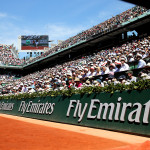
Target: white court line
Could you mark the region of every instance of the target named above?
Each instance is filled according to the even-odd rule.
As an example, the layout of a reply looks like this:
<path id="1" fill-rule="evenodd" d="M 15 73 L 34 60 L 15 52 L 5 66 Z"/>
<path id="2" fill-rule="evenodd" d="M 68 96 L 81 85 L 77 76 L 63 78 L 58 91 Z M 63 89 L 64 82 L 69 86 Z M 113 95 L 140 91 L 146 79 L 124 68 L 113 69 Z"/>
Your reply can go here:
<path id="1" fill-rule="evenodd" d="M 84 134 L 95 136 L 103 138 L 105 138 L 119 141 L 131 144 L 142 143 L 149 140 L 150 142 L 150 138 L 146 137 L 139 136 L 135 135 L 133 135 L 122 133 L 110 131 L 100 129 L 96 129 L 92 128 L 84 127 L 73 125 L 58 123 L 47 121 L 40 120 L 28 118 L 16 116 L 8 115 L 4 114 L 0 114 L 0 117 L 3 117 L 17 120 L 26 122 L 35 124 L 44 126 L 49 127 L 71 131 Z"/>

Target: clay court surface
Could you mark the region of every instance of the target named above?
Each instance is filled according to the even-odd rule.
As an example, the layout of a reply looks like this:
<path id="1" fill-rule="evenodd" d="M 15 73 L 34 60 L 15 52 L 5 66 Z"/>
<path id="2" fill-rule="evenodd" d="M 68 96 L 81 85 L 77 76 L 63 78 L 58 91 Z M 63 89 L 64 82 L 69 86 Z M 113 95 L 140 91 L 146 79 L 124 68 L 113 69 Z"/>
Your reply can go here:
<path id="1" fill-rule="evenodd" d="M 32 119 L 14 116 L 8 115 L 0 114 L 0 150 L 113 150 L 150 150 L 150 138 L 143 137 L 139 136 L 125 134 L 114 132 L 103 130 L 77 126 L 62 124 L 51 122 Z"/>

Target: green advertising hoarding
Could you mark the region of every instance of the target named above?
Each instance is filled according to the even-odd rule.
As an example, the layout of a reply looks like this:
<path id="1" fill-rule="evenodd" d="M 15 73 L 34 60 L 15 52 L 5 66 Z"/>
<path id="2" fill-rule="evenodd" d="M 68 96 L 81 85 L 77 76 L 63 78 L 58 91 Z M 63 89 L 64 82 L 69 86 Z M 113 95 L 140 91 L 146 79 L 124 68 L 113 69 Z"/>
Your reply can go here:
<path id="1" fill-rule="evenodd" d="M 111 130 L 143 135 L 150 136 L 150 128 L 149 124 L 150 120 L 149 118 L 150 110 L 150 89 L 139 91 L 135 91 L 129 92 L 125 91 L 121 93 L 116 91 L 113 95 L 108 93 L 98 93 L 100 94 L 94 93 L 89 95 L 85 94 L 82 96 L 78 95 L 74 95 L 70 97 L 56 96 L 58 97 L 42 97 L 44 98 L 39 97 L 32 99 L 10 100 L 0 100 L 0 113 L 2 113 L 20 116 L 33 118 L 51 121 L 71 124 L 91 127 Z"/>

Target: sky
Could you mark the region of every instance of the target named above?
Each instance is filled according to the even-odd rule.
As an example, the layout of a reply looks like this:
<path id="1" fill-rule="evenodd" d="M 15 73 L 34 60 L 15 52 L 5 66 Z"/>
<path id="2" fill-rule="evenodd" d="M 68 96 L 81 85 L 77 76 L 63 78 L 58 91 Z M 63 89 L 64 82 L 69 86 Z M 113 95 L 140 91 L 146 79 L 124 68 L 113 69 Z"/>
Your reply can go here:
<path id="1" fill-rule="evenodd" d="M 17 48 L 18 40 L 18 36 L 23 35 L 49 35 L 49 39 L 54 41 L 52 42 L 57 44 L 57 40 L 65 40 L 70 37 L 74 36 L 82 31 L 90 28 L 126 10 L 135 6 L 129 3 L 124 2 L 119 0 L 77 0 L 73 1 L 69 0 L 0 0 L 0 44 L 14 44 Z"/>

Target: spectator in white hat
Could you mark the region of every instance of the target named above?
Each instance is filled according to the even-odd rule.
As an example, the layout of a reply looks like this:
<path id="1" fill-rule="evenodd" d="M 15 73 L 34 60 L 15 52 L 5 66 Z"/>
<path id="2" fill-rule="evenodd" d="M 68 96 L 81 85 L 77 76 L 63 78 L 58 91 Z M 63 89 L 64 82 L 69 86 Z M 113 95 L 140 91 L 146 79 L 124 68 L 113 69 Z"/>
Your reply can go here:
<path id="1" fill-rule="evenodd" d="M 146 66 L 146 62 L 142 59 L 142 55 L 141 54 L 137 54 L 137 56 L 136 56 L 138 61 L 138 65 L 137 68 L 142 68 Z"/>
<path id="2" fill-rule="evenodd" d="M 131 52 L 128 56 L 128 62 L 133 62 L 134 61 L 133 54 Z"/>
<path id="3" fill-rule="evenodd" d="M 120 71 L 124 71 L 129 70 L 129 66 L 126 62 L 125 64 L 125 58 L 121 58 L 121 64 Z"/>

